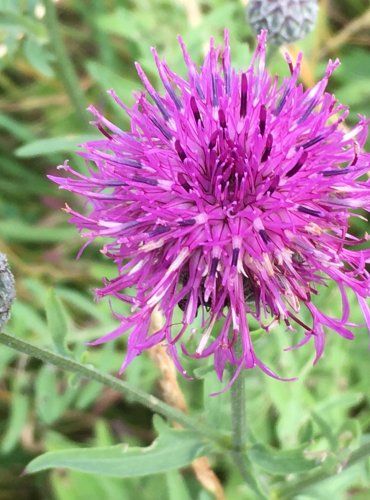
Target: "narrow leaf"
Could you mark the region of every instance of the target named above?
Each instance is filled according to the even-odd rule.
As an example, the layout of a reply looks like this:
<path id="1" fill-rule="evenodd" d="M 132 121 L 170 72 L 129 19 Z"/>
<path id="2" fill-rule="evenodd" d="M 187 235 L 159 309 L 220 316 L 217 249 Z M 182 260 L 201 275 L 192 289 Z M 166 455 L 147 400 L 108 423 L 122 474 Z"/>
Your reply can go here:
<path id="1" fill-rule="evenodd" d="M 67 356 L 69 355 L 66 345 L 66 337 L 68 329 L 66 317 L 61 301 L 57 296 L 54 289 L 51 289 L 48 294 L 46 302 L 46 310 L 47 322 L 51 336 L 57 352 L 62 355 Z"/>
<path id="2" fill-rule="evenodd" d="M 280 451 L 269 448 L 263 445 L 257 444 L 252 447 L 249 452 L 249 457 L 253 463 L 257 465 L 266 471 L 275 474 L 289 474 L 307 471 L 317 466 L 316 462 L 313 460 L 308 460 L 304 455 L 303 448 Z"/>
<path id="3" fill-rule="evenodd" d="M 111 477 L 134 477 L 160 473 L 187 466 L 205 451 L 205 446 L 193 432 L 189 431 L 169 429 L 159 436 L 150 446 L 145 448 L 131 447 L 122 444 L 114 446 L 90 448 L 78 448 L 45 453 L 32 461 L 26 468 L 26 472 L 33 473 L 43 470 L 58 467 Z"/>
<path id="4" fill-rule="evenodd" d="M 40 156 L 57 153 L 73 151 L 82 143 L 92 140 L 97 139 L 97 135 L 87 135 L 77 135 L 69 137 L 57 137 L 45 139 L 41 139 L 25 144 L 16 150 L 16 155 L 19 157 L 31 157 Z"/>

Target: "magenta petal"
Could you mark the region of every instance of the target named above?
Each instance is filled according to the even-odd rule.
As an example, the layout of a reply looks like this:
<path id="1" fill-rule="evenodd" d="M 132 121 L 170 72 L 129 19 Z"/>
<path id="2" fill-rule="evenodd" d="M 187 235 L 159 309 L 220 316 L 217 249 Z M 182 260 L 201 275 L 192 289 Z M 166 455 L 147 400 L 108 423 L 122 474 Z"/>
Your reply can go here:
<path id="1" fill-rule="evenodd" d="M 225 30 L 224 47 L 216 47 L 212 39 L 203 64 L 197 68 L 180 37 L 179 42 L 187 70 L 187 79 L 175 74 L 153 48 L 152 52 L 162 86 L 157 90 L 139 65 L 135 65 L 144 88 L 129 109 L 112 89 L 109 94 L 120 110 L 128 115 L 131 124 L 130 131 L 123 131 L 92 105 L 93 123 L 102 134 L 102 139 L 86 142 L 79 153 L 88 164 L 88 173 L 82 174 L 65 163 L 59 167 L 62 174 L 49 176 L 50 180 L 85 200 L 85 209 L 82 214 L 66 206 L 66 211 L 88 243 L 105 240 L 101 253 L 117 265 L 117 277 L 109 281 L 96 293 L 98 297 L 113 297 L 124 304 L 124 314 L 117 309 L 114 315 L 121 325 L 91 344 L 96 345 L 113 340 L 128 332 L 127 353 L 122 370 L 141 352 L 163 341 L 178 370 L 186 376 L 181 357 L 213 358 L 216 374 L 221 381 L 227 363 L 238 367 L 227 389 L 241 370 L 258 368 L 271 377 L 281 379 L 257 357 L 248 323 L 257 320 L 267 333 L 278 323 L 302 338 L 293 348 L 301 347 L 313 338 L 317 361 L 324 353 L 325 337 L 331 329 L 347 339 L 353 339 L 348 293 L 355 293 L 370 331 L 370 312 L 367 300 L 370 294 L 370 249 L 361 247 L 370 237 L 351 234 L 350 223 L 359 207 L 368 212 L 370 205 L 370 181 L 363 178 L 370 168 L 370 154 L 363 151 L 369 122 L 360 115 L 358 124 L 347 132 L 340 126 L 350 111 L 327 90 L 329 80 L 339 61 L 329 61 L 323 78 L 312 88 L 305 90 L 299 82 L 302 53 L 295 63 L 286 55 L 288 75 L 281 83 L 269 74 L 265 66 L 266 32 L 259 34 L 257 47 L 248 66 L 239 72 L 232 67 L 229 34 Z M 342 302 L 341 318 L 332 318 L 314 305 L 311 299 L 321 285 L 337 284 Z M 165 327 L 149 335 L 151 313 L 157 309 L 163 313 Z M 300 311 L 303 305 L 310 311 L 312 322 L 303 320 Z"/>

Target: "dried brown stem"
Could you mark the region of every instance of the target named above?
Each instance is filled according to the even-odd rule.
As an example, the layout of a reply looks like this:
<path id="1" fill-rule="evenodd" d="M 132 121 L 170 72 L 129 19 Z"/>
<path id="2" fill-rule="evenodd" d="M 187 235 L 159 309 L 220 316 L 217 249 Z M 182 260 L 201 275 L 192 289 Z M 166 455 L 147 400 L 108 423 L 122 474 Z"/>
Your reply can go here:
<path id="1" fill-rule="evenodd" d="M 159 383 L 162 391 L 163 397 L 166 403 L 188 414 L 188 409 L 184 395 L 178 383 L 176 369 L 171 359 L 168 355 L 163 345 L 156 345 L 148 351 L 151 358 L 160 371 L 160 379 Z M 225 500 L 225 495 L 222 484 L 212 469 L 207 457 L 201 457 L 193 461 L 192 466 L 194 472 L 198 480 L 203 486 L 206 489 L 213 494 L 216 500 Z M 163 317 L 159 310 L 155 310 L 152 314 L 150 331 L 154 332 L 159 330 L 163 324 Z M 173 424 L 178 427 L 182 427 L 177 424 Z"/>

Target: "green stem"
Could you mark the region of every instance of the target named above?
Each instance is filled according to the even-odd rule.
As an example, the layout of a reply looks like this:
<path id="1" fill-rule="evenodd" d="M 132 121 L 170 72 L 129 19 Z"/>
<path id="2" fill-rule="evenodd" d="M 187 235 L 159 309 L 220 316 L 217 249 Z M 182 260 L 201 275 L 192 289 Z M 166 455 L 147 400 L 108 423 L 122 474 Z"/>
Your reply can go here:
<path id="1" fill-rule="evenodd" d="M 310 474 L 306 477 L 297 481 L 283 485 L 275 490 L 274 498 L 281 500 L 288 500 L 302 493 L 306 489 L 315 485 L 323 481 L 335 476 L 342 471 L 345 470 L 363 460 L 369 458 L 370 452 L 370 443 L 366 443 L 351 453 L 343 463 L 339 461 L 327 470 L 319 470 Z"/>
<path id="2" fill-rule="evenodd" d="M 90 380 L 94 380 L 121 393 L 131 402 L 139 403 L 153 411 L 192 430 L 197 434 L 213 442 L 220 443 L 220 438 L 218 432 L 206 426 L 197 420 L 193 419 L 182 412 L 174 408 L 152 395 L 146 393 L 132 386 L 128 382 L 120 380 L 110 375 L 102 373 L 91 367 L 80 363 L 70 358 L 54 353 L 31 344 L 5 333 L 0 333 L 0 344 L 4 345 L 62 369 L 79 375 Z"/>
<path id="3" fill-rule="evenodd" d="M 85 128 L 87 123 L 86 118 L 86 104 L 84 94 L 80 86 L 78 77 L 63 41 L 59 28 L 57 14 L 55 4 L 52 0 L 44 0 L 45 9 L 45 22 L 49 37 L 56 59 L 56 63 L 59 76 L 63 84 L 73 106 L 79 123 Z"/>
<path id="4" fill-rule="evenodd" d="M 230 389 L 231 405 L 232 433 L 232 457 L 243 479 L 250 487 L 256 495 L 256 498 L 262 499 L 266 498 L 261 489 L 255 477 L 253 470 L 253 466 L 247 455 L 247 421 L 246 417 L 245 376 L 244 370 L 242 370 L 233 384 Z"/>

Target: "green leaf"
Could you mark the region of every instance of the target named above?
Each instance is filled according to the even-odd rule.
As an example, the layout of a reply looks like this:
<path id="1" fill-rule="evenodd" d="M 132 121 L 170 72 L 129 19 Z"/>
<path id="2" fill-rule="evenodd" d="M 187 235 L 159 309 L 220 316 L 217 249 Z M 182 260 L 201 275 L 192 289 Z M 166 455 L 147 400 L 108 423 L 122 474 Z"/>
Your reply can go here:
<path id="1" fill-rule="evenodd" d="M 40 139 L 26 144 L 18 148 L 15 152 L 18 157 L 32 157 L 64 152 L 69 152 L 73 151 L 81 144 L 88 141 L 99 139 L 98 135 L 81 134 L 83 135 L 76 135 L 68 137 L 57 137 L 45 139 Z"/>
<path id="2" fill-rule="evenodd" d="M 308 471 L 318 466 L 314 460 L 309 460 L 304 456 L 304 452 L 302 448 L 279 451 L 260 444 L 256 444 L 249 450 L 248 455 L 252 462 L 264 470 L 274 474 L 284 474 L 282 475 Z"/>
<path id="3" fill-rule="evenodd" d="M 319 415 L 314 412 L 311 413 L 313 420 L 321 430 L 322 434 L 327 440 L 332 450 L 336 450 L 337 448 L 338 443 L 337 442 L 337 438 L 334 433 L 329 423 Z"/>
<path id="4" fill-rule="evenodd" d="M 38 413 L 40 419 L 47 424 L 50 424 L 61 418 L 64 413 L 70 405 L 77 391 L 78 387 L 67 387 L 63 393 L 59 393 L 59 381 L 55 368 L 48 365 L 44 365 L 40 369 L 37 375 L 35 384 L 36 402 L 37 413 Z"/>
<path id="5" fill-rule="evenodd" d="M 166 476 L 168 492 L 169 499 L 178 500 L 191 500 L 192 497 L 180 472 L 178 471 L 171 471 L 167 472 Z"/>
<path id="6" fill-rule="evenodd" d="M 29 399 L 24 391 L 26 380 L 25 374 L 21 373 L 15 380 L 13 383 L 11 401 L 11 406 L 9 419 L 7 428 L 2 440 L 1 447 L 1 453 L 10 453 L 16 445 L 26 422 L 29 408 Z"/>
<path id="7" fill-rule="evenodd" d="M 66 345 L 66 339 L 68 328 L 65 312 L 63 306 L 54 289 L 51 289 L 48 294 L 46 302 L 46 310 L 47 322 L 52 339 L 57 352 L 62 355 L 68 356 L 69 352 Z"/>
<path id="8" fill-rule="evenodd" d="M 0 26 L 5 32 L 16 29 L 20 32 L 26 33 L 33 36 L 37 38 L 41 41 L 46 41 L 47 39 L 46 30 L 44 25 L 40 22 L 32 19 L 31 17 L 8 11 L 9 12 L 2 12 L 1 15 Z"/>
<path id="9" fill-rule="evenodd" d="M 9 241 L 26 242 L 32 242 L 38 244 L 57 242 L 61 242 L 64 240 L 70 240 L 75 237 L 78 237 L 75 229 L 69 226 L 59 227 L 38 226 L 25 223 L 18 220 L 16 221 L 8 220 L 6 221 L 0 221 L 0 233 L 3 238 Z"/>
<path id="10" fill-rule="evenodd" d="M 188 465 L 205 451 L 205 444 L 191 431 L 168 429 L 163 429 L 162 434 L 147 448 L 130 447 L 122 444 L 114 446 L 89 448 L 82 449 L 78 448 L 45 453 L 32 461 L 26 468 L 26 472 L 33 473 L 52 468 L 65 468 L 102 476 L 119 477 L 134 477 L 150 475 L 177 469 Z"/>
<path id="11" fill-rule="evenodd" d="M 33 39 L 29 38 L 25 41 L 24 48 L 24 52 L 30 64 L 38 71 L 44 76 L 49 78 L 54 76 L 54 71 L 49 62 L 53 60 L 53 56 L 47 51 L 45 47 Z"/>

